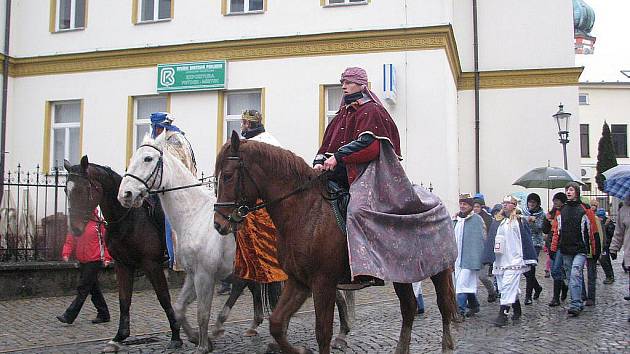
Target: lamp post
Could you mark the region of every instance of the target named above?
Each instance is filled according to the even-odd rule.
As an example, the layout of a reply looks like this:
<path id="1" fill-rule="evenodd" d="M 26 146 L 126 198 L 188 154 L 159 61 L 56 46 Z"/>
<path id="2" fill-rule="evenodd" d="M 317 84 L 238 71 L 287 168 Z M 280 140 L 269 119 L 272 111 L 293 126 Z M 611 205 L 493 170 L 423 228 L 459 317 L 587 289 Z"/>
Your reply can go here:
<path id="1" fill-rule="evenodd" d="M 564 169 L 566 170 L 568 169 L 567 156 L 566 144 L 570 142 L 568 138 L 569 134 L 569 119 L 572 113 L 564 112 L 562 103 L 561 105 L 560 103 L 558 112 L 553 115 L 554 119 L 555 119 L 558 126 L 558 134 L 560 138 L 559 141 L 563 147 L 564 165 Z"/>

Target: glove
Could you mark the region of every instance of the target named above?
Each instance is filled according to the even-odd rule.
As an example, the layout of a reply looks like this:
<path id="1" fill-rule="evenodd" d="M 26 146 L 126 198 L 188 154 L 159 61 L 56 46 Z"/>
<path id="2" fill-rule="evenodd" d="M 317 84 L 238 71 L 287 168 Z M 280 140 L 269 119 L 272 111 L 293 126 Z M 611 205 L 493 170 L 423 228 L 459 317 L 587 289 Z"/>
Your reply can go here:
<path id="1" fill-rule="evenodd" d="M 612 260 L 616 260 L 617 258 L 617 254 L 616 252 L 612 253 L 614 252 L 610 252 L 610 256 Z"/>

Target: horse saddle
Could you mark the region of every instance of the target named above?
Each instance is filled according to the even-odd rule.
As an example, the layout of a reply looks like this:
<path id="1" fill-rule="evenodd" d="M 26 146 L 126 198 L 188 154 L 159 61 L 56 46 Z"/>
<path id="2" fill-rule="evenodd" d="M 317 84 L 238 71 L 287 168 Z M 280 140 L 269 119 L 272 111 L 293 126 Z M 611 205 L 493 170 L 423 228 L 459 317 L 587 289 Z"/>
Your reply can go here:
<path id="1" fill-rule="evenodd" d="M 350 195 L 348 190 L 340 186 L 337 182 L 328 179 L 327 190 L 327 194 L 329 195 L 324 198 L 332 205 L 336 221 L 340 229 L 344 235 L 347 235 L 346 223 L 347 213 L 347 209 L 350 198 Z"/>

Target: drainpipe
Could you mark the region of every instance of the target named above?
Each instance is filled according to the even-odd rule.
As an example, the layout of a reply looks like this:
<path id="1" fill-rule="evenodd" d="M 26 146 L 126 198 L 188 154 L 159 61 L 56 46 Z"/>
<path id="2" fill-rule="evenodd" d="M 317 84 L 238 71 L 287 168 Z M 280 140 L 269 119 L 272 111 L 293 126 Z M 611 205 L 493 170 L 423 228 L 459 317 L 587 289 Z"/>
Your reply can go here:
<path id="1" fill-rule="evenodd" d="M 5 44 L 4 49 L 3 72 L 2 97 L 2 106 L 0 128 L 0 201 L 2 201 L 4 190 L 4 176 L 6 156 L 6 130 L 8 98 L 9 63 L 9 49 L 10 29 L 11 7 L 11 0 L 6 0 L 5 19 Z"/>
<path id="2" fill-rule="evenodd" d="M 475 126 L 474 130 L 475 134 L 475 174 L 476 192 L 480 193 L 480 117 L 479 104 L 480 82 L 478 47 L 477 0 L 473 0 L 473 26 L 474 40 L 473 44 L 474 54 L 474 96 L 475 101 L 474 105 L 475 109 Z"/>

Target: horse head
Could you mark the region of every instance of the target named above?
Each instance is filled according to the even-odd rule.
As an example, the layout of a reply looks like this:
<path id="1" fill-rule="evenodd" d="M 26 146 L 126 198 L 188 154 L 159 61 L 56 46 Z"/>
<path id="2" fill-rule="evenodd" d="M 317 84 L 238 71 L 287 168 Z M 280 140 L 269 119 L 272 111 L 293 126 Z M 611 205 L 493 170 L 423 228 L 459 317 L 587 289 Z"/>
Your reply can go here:
<path id="1" fill-rule="evenodd" d="M 72 234 L 79 237 L 84 231 L 85 227 L 92 216 L 95 209 L 101 201 L 103 197 L 103 186 L 93 175 L 94 171 L 90 167 L 87 155 L 82 157 L 79 165 L 71 165 L 69 161 L 64 160 L 64 167 L 68 173 L 65 191 L 68 198 L 68 210 L 69 214 L 68 223 L 68 227 Z"/>
<path id="2" fill-rule="evenodd" d="M 251 176 L 247 166 L 246 153 L 242 146 L 248 143 L 245 141 L 241 141 L 237 133 L 233 131 L 231 137 L 230 142 L 225 144 L 218 156 L 216 161 L 215 174 L 218 183 L 217 188 L 217 201 L 215 205 L 214 227 L 221 235 L 226 235 L 237 230 L 242 220 L 260 197 L 260 193 Z"/>
<path id="3" fill-rule="evenodd" d="M 141 207 L 145 198 L 148 197 L 150 191 L 158 189 L 162 185 L 164 172 L 163 160 L 164 158 L 164 139 L 160 137 L 153 139 L 147 136 L 143 141 L 142 145 L 135 151 L 131 158 L 129 166 L 121 182 L 118 193 L 118 200 L 123 207 L 128 208 L 133 207 L 137 208 Z"/>

